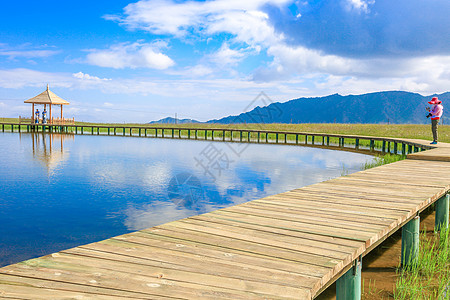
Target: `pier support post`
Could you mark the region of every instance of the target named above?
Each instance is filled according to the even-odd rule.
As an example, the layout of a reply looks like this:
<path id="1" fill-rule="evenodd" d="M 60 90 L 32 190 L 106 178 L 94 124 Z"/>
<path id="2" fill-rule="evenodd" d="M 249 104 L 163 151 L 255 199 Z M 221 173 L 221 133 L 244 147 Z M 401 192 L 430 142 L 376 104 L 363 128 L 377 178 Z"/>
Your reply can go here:
<path id="1" fill-rule="evenodd" d="M 421 217 L 417 216 L 411 220 L 406 224 L 402 228 L 402 234 L 401 257 L 401 263 L 402 267 L 406 267 L 410 266 L 418 259 L 419 247 L 419 232 L 420 218 Z"/>
<path id="2" fill-rule="evenodd" d="M 385 153 L 386 151 L 386 142 L 384 139 L 382 142 L 382 152 Z"/>
<path id="3" fill-rule="evenodd" d="M 449 226 L 449 210 L 450 194 L 447 194 L 436 201 L 435 214 L 435 232 L 439 232 L 442 228 L 447 229 Z"/>
<path id="4" fill-rule="evenodd" d="M 353 262 L 353 267 L 349 270 L 336 281 L 336 300 L 361 300 L 361 277 L 362 259 L 360 258 Z"/>
<path id="5" fill-rule="evenodd" d="M 402 155 L 406 155 L 406 144 L 402 143 Z"/>
<path id="6" fill-rule="evenodd" d="M 315 137 L 316 136 L 312 135 L 312 145 L 316 144 L 315 143 Z"/>
<path id="7" fill-rule="evenodd" d="M 358 149 L 359 147 L 359 138 L 356 138 L 355 141 L 355 148 Z"/>
<path id="8" fill-rule="evenodd" d="M 327 136 L 327 146 L 331 145 L 330 144 L 330 136 Z"/>

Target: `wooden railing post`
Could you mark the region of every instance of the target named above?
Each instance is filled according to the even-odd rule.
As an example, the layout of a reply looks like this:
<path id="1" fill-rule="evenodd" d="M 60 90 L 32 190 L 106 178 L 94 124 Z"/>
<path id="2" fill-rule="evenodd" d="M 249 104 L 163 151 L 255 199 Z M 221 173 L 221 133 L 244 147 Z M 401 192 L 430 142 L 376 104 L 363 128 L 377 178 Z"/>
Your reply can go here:
<path id="1" fill-rule="evenodd" d="M 435 214 L 435 231 L 437 232 L 441 230 L 442 228 L 447 229 L 449 226 L 449 210 L 450 194 L 447 194 L 442 197 L 438 200 L 436 201 Z"/>
<path id="2" fill-rule="evenodd" d="M 402 267 L 406 267 L 410 266 L 416 262 L 418 258 L 419 248 L 419 233 L 420 217 L 416 216 L 406 224 L 402 228 L 402 234 L 401 257 L 401 263 Z"/>
<path id="3" fill-rule="evenodd" d="M 361 256 L 359 259 L 355 260 L 351 269 L 349 270 L 336 281 L 336 300 L 361 300 L 361 277 L 362 261 Z"/>

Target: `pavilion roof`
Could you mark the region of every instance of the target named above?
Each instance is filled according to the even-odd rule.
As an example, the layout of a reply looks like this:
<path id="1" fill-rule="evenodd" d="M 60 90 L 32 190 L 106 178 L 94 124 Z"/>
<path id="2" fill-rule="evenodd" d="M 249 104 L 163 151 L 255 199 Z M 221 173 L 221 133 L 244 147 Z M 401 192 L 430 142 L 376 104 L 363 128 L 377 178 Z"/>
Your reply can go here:
<path id="1" fill-rule="evenodd" d="M 47 84 L 47 90 L 38 95 L 34 97 L 24 101 L 24 103 L 45 104 L 69 105 L 69 102 L 61 98 L 49 90 L 49 86 Z"/>

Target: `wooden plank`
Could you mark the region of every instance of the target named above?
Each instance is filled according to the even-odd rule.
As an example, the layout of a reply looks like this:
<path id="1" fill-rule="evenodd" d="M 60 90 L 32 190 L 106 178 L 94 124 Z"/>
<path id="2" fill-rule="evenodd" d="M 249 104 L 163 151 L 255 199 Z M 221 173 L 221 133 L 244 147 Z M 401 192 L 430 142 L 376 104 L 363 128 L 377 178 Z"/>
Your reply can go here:
<path id="1" fill-rule="evenodd" d="M 364 207 L 368 207 L 386 209 L 397 209 L 409 211 L 413 207 L 419 203 L 419 200 L 411 201 L 403 201 L 403 199 L 393 199 L 390 196 L 387 200 L 385 199 L 366 199 L 359 197 L 355 195 L 350 195 L 346 197 L 339 196 L 332 194 L 328 194 L 323 196 L 319 195 L 321 194 L 304 192 L 300 193 L 297 191 L 291 192 L 283 193 L 283 198 L 286 197 L 286 199 L 292 199 L 292 202 L 305 201 L 313 201 L 316 203 L 323 202 L 325 206 L 327 203 L 331 203 L 351 205 Z"/>
<path id="2" fill-rule="evenodd" d="M 118 289 L 109 289 L 96 286 L 92 286 L 74 283 L 69 281 L 67 282 L 56 280 L 58 275 L 54 275 L 55 279 L 45 279 L 33 277 L 32 275 L 24 271 L 24 276 L 5 273 L 0 268 L 0 291 L 4 294 L 0 294 L 3 297 L 7 295 L 11 295 L 9 291 L 18 289 L 17 290 L 23 293 L 25 292 L 22 287 L 29 287 L 40 291 L 37 293 L 28 295 L 29 299 L 33 299 L 46 291 L 50 291 L 58 296 L 74 294 L 79 295 L 106 296 L 114 297 L 117 299 L 148 299 L 150 295 L 154 299 L 168 299 L 167 297 L 161 297 L 157 295 L 148 293 L 138 293 L 126 291 Z M 171 299 L 180 299 L 179 297 L 175 298 L 168 297 Z M 54 274 L 60 274 L 60 272 L 54 272 Z M 12 294 L 15 298 L 14 292 Z"/>
<path id="3" fill-rule="evenodd" d="M 286 196 L 276 195 L 274 196 L 270 196 L 262 199 L 254 200 L 260 203 L 281 205 L 285 205 L 293 207 L 302 208 L 306 207 L 313 208 L 319 210 L 345 214 L 348 213 L 356 215 L 360 215 L 380 217 L 395 219 L 407 213 L 407 210 L 399 209 L 392 209 L 372 208 L 357 206 L 342 204 L 337 204 L 329 203 L 326 205 L 312 201 L 308 200 L 300 199 L 293 200 Z"/>
<path id="4" fill-rule="evenodd" d="M 144 232 L 149 232 L 161 234 L 168 236 L 176 237 L 180 239 L 184 239 L 222 247 L 226 249 L 235 249 L 247 252 L 279 258 L 296 262 L 329 268 L 332 268 L 341 263 L 339 260 L 331 258 L 299 252 L 292 249 L 282 248 L 250 241 L 237 239 L 224 236 L 214 235 L 199 231 L 176 227 L 171 224 L 164 224 L 164 227 L 156 227 L 141 231 Z"/>
<path id="5" fill-rule="evenodd" d="M 406 197 L 403 195 L 397 195 L 381 194 L 377 192 L 359 189 L 347 189 L 337 186 L 334 188 L 330 188 L 326 194 L 322 188 L 317 189 L 313 186 L 293 190 L 286 193 L 291 194 L 296 194 L 300 197 L 304 197 L 304 199 L 308 199 L 309 196 L 314 196 L 322 198 L 333 197 L 338 197 L 346 199 L 376 200 L 388 202 L 405 203 L 410 204 L 414 206 L 428 199 L 420 196 L 412 196 Z M 281 194 L 278 194 L 284 196 L 285 193 Z"/>
<path id="6" fill-rule="evenodd" d="M 148 299 L 148 296 L 135 297 L 127 296 L 128 297 L 107 295 L 74 291 L 63 289 L 55 289 L 45 288 L 41 281 L 15 276 L 0 274 L 0 299 L 24 299 L 37 300 L 60 299 L 97 299 L 101 300 L 136 299 Z M 179 298 L 164 298 L 156 296 L 152 297 L 152 299 L 181 299 Z"/>
<path id="7" fill-rule="evenodd" d="M 197 273 L 202 274 L 233 278 L 240 280 L 247 280 L 262 283 L 267 282 L 271 284 L 284 285 L 295 287 L 311 287 L 317 284 L 318 280 L 318 276 L 310 276 L 296 273 L 256 266 L 251 266 L 238 263 L 220 260 L 197 255 L 186 255 L 186 253 L 159 248 L 160 249 L 144 245 L 119 241 L 108 242 L 106 243 L 95 243 L 88 247 L 80 247 L 68 250 L 63 252 L 86 257 L 91 257 L 129 263 L 137 264 L 141 266 L 148 266 L 161 269 L 155 273 L 159 276 L 167 278 L 165 270 L 172 270 L 188 272 L 192 275 L 188 280 L 198 281 Z M 214 264 L 214 268 L 210 267 Z"/>
<path id="8" fill-rule="evenodd" d="M 275 211 L 261 207 L 257 205 L 243 205 L 241 206 L 233 207 L 233 209 L 228 209 L 225 211 L 230 212 L 239 213 L 245 215 L 251 215 L 263 217 L 268 218 L 276 222 L 280 220 L 305 223 L 318 224 L 329 224 L 329 218 L 324 217 L 320 214 L 312 215 L 304 215 L 300 212 L 295 213 L 289 210 L 283 211 Z M 334 228 L 352 229 L 356 229 L 367 232 L 377 232 L 387 225 L 382 225 L 370 223 L 363 223 L 356 220 L 351 221 L 341 220 L 334 220 L 332 223 Z"/>
<path id="9" fill-rule="evenodd" d="M 312 234 L 271 227 L 258 224 L 245 223 L 238 220 L 235 220 L 218 215 L 206 214 L 204 215 L 196 216 L 189 219 L 207 221 L 219 224 L 231 225 L 229 230 L 238 231 L 240 232 L 244 229 L 248 229 L 265 233 L 276 234 L 276 238 L 280 240 L 289 240 L 293 238 L 301 239 L 301 244 L 319 248 L 330 249 L 345 253 L 353 252 L 355 248 L 361 247 L 361 243 L 347 240 L 314 235 Z"/>
<path id="10" fill-rule="evenodd" d="M 247 221 L 259 224 L 263 224 L 272 226 L 277 228 L 288 229 L 293 231 L 297 231 L 311 233 L 319 235 L 328 236 L 345 239 L 357 241 L 364 242 L 372 238 L 374 234 L 371 232 L 362 232 L 358 230 L 353 230 L 337 228 L 332 228 L 327 225 L 317 225 L 313 224 L 280 220 L 275 223 L 268 218 L 260 217 L 259 216 L 245 215 L 244 216 L 228 211 L 223 210 L 214 212 L 214 213 Z"/>
<path id="11" fill-rule="evenodd" d="M 187 284 L 198 285 L 200 290 L 211 290 L 211 288 L 223 288 L 231 294 L 239 295 L 241 291 L 249 290 L 258 295 L 272 295 L 273 293 L 290 297 L 294 295 L 301 294 L 303 290 L 308 290 L 300 285 L 292 283 L 281 282 L 275 283 L 274 280 L 265 280 L 257 281 L 253 278 L 246 278 L 245 281 L 227 276 L 221 276 L 197 272 L 192 270 L 182 270 L 180 268 L 167 268 L 146 264 L 142 265 L 143 259 L 134 259 L 121 256 L 123 259 L 119 261 L 97 257 L 76 255 L 69 253 L 62 253 L 56 257 L 49 258 L 52 264 L 59 266 L 79 266 L 93 268 L 100 273 L 117 272 L 130 273 L 133 277 L 137 275 L 147 278 L 157 278 L 162 280 L 162 282 L 170 282 L 169 286 Z M 183 259 L 182 257 L 173 257 L 175 263 Z M 310 285 L 314 284 L 314 280 L 309 280 Z M 309 278 L 302 278 L 308 283 Z M 280 293 L 281 288 L 285 291 Z M 44 262 L 47 266 L 48 261 Z"/>
<path id="12" fill-rule="evenodd" d="M 65 282 L 70 282 L 82 285 L 91 286 L 99 286 L 111 290 L 120 290 L 124 289 L 128 292 L 140 293 L 148 297 L 152 297 L 152 295 L 168 297 L 176 297 L 188 299 L 216 299 L 220 298 L 229 299 L 244 299 L 248 296 L 255 298 L 259 298 L 263 295 L 250 291 L 246 291 L 245 286 L 241 286 L 244 291 L 238 291 L 217 287 L 172 280 L 155 276 L 144 276 L 127 272 L 106 269 L 99 265 L 91 265 L 73 264 L 60 261 L 50 260 L 51 256 L 46 256 L 41 258 L 30 260 L 23 263 L 6 267 L 4 271 L 10 274 L 21 275 L 25 274 L 30 277 L 50 280 L 54 280 L 57 273 L 58 280 Z M 283 287 L 287 295 L 293 290 Z M 300 288 L 296 292 L 302 293 Z M 277 290 L 282 295 L 283 291 Z M 306 296 L 309 291 L 305 291 Z"/>
<path id="13" fill-rule="evenodd" d="M 416 187 L 415 186 L 422 187 L 420 186 L 429 187 L 435 187 L 433 188 L 440 187 L 438 188 L 446 187 L 446 184 L 442 184 L 443 180 L 441 179 L 440 181 L 428 178 L 424 181 L 423 176 L 417 176 L 416 178 L 412 178 L 409 176 L 401 176 L 396 173 L 395 178 L 396 183 L 399 184 Z M 354 173 L 350 175 L 346 176 L 347 180 L 356 181 L 364 181 L 382 184 L 388 184 L 392 182 L 392 179 L 388 177 L 383 174 L 371 173 L 365 173 L 361 174 L 359 173 Z M 339 177 L 338 180 L 344 177 Z"/>
<path id="14" fill-rule="evenodd" d="M 246 238 L 256 243 L 267 244 L 284 249 L 289 249 L 300 252 L 329 258 L 344 259 L 351 253 L 355 252 L 355 248 L 350 251 L 346 252 L 336 250 L 330 251 L 330 249 L 303 244 L 304 239 L 296 238 L 289 235 L 286 239 L 282 236 L 260 231 L 240 228 L 236 228 L 231 225 L 213 222 L 203 219 L 186 219 L 171 224 L 181 228 L 186 228 L 190 230 L 196 230 L 208 233 L 219 233 L 223 236 L 226 236 L 238 239 Z"/>
<path id="15" fill-rule="evenodd" d="M 339 194 L 345 197 L 345 194 L 351 192 L 362 196 L 367 195 L 378 195 L 381 197 L 389 197 L 393 196 L 407 198 L 420 201 L 423 196 L 423 200 L 432 200 L 438 197 L 433 194 L 424 194 L 418 190 L 416 194 L 412 191 L 408 192 L 407 191 L 403 192 L 392 190 L 383 190 L 372 188 L 355 187 L 342 185 L 331 185 L 327 187 L 319 186 L 314 185 L 303 188 L 302 187 L 302 191 L 312 191 L 326 193 Z M 445 190 L 443 188 L 440 193 Z M 432 197 L 428 197 L 429 195 L 433 195 Z"/>
<path id="16" fill-rule="evenodd" d="M 227 249 L 214 245 L 203 244 L 193 241 L 185 240 L 170 236 L 159 235 L 153 232 L 136 232 L 131 235 L 125 235 L 113 238 L 109 240 L 100 242 L 100 243 L 125 242 L 132 245 L 128 251 L 132 251 L 133 248 L 142 246 L 146 247 L 156 242 L 166 249 L 175 249 L 180 252 L 185 253 L 191 253 L 202 257 L 215 258 L 235 264 L 240 265 L 248 265 L 252 267 L 263 267 L 303 275 L 320 278 L 329 271 L 329 268 L 300 263 L 292 264 L 291 261 L 282 259 L 277 257 L 272 257 L 262 254 L 251 253 L 234 249 Z"/>
<path id="17" fill-rule="evenodd" d="M 253 207 L 270 211 L 290 212 L 296 214 L 304 216 L 312 216 L 314 217 L 318 215 L 325 217 L 331 222 L 334 220 L 339 220 L 350 221 L 357 220 L 361 223 L 375 224 L 380 225 L 389 225 L 398 218 L 388 218 L 384 217 L 368 216 L 359 214 L 347 213 L 335 213 L 335 211 L 326 211 L 322 210 L 318 211 L 315 207 L 301 207 L 299 208 L 294 206 L 284 205 L 284 202 L 279 204 L 278 205 L 275 201 L 271 201 L 267 203 L 260 202 L 258 203 L 248 202 L 246 207 Z"/>
<path id="18" fill-rule="evenodd" d="M 412 188 L 402 187 L 402 188 L 389 185 L 370 184 L 366 184 L 362 183 L 356 184 L 347 183 L 343 180 L 338 180 L 328 183 L 320 183 L 304 188 L 305 189 L 311 189 L 322 190 L 324 191 L 328 189 L 341 190 L 348 191 L 346 190 L 368 192 L 383 195 L 401 196 L 408 197 L 426 197 L 429 195 L 433 195 L 437 193 L 441 193 L 445 189 L 437 188 L 417 188 L 413 190 Z"/>

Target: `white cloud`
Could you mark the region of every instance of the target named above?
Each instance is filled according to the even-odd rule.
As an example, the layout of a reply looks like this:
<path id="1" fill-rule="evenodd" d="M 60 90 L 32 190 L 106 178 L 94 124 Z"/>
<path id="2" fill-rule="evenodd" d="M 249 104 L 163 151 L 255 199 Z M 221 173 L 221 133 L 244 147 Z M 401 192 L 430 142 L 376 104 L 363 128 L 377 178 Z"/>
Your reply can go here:
<path id="1" fill-rule="evenodd" d="M 346 9 L 349 10 L 359 12 L 369 13 L 370 12 L 369 7 L 369 5 L 372 5 L 376 2 L 373 0 L 346 0 L 345 5 Z"/>
<path id="2" fill-rule="evenodd" d="M 214 70 L 210 67 L 203 64 L 200 64 L 189 67 L 187 67 L 181 70 L 171 71 L 170 71 L 165 72 L 170 75 L 178 75 L 190 78 L 195 78 L 204 77 L 210 75 L 214 73 Z"/>
<path id="3" fill-rule="evenodd" d="M 216 52 L 211 55 L 210 56 L 210 60 L 214 63 L 218 65 L 223 67 L 229 65 L 233 66 L 240 62 L 245 56 L 244 51 L 245 53 L 245 49 L 239 51 L 239 50 L 230 49 L 228 43 L 223 43 L 220 49 Z"/>
<path id="4" fill-rule="evenodd" d="M 162 45 L 148 44 L 144 44 L 136 42 L 131 44 L 127 43 L 116 44 L 107 49 L 102 50 L 98 49 L 92 49 L 88 51 L 90 52 L 87 56 L 87 62 L 93 65 L 117 69 L 132 68 L 130 69 L 143 68 L 157 69 L 160 70 L 167 69 L 175 64 L 171 58 L 159 51 L 158 47 Z"/>
<path id="5" fill-rule="evenodd" d="M 40 87 L 44 88 L 48 84 L 54 87 L 70 87 L 73 81 L 70 75 L 65 73 L 54 73 L 37 71 L 29 69 L 21 68 L 16 68 L 18 69 L 0 70 L 0 87 L 7 88 L 18 89 L 26 87 Z"/>
<path id="6" fill-rule="evenodd" d="M 60 51 L 50 50 L 22 50 L 24 51 L 18 50 L 0 50 L 0 56 L 7 56 L 11 59 L 14 59 L 19 57 L 28 58 L 40 58 L 52 56 L 57 54 L 61 52 Z"/>
<path id="7" fill-rule="evenodd" d="M 29 59 L 34 58 L 44 58 L 52 56 L 62 52 L 59 50 L 48 50 L 49 46 L 45 45 L 36 47 L 28 43 L 12 47 L 4 43 L 0 43 L 0 56 L 7 56 L 9 59 L 14 60 L 18 58 L 25 58 Z M 32 62 L 34 61 L 29 61 Z"/>
<path id="8" fill-rule="evenodd" d="M 105 81 L 110 80 L 112 79 L 104 78 L 100 78 L 96 76 L 92 76 L 88 74 L 81 72 L 77 72 L 79 73 L 75 73 L 71 75 L 75 78 L 77 78 L 82 80 L 91 81 Z"/>
<path id="9" fill-rule="evenodd" d="M 178 37 L 182 37 L 193 33 L 212 35 L 210 34 L 230 33 L 236 36 L 236 40 L 251 44 L 255 44 L 263 42 L 267 43 L 272 42 L 278 38 L 269 22 L 267 14 L 261 11 L 261 7 L 268 4 L 279 6 L 293 1 L 291 0 L 252 0 L 248 1 L 226 0 L 218 0 L 201 2 L 193 1 L 189 1 L 182 3 L 178 3 L 168 0 L 143 0 L 136 3 L 129 4 L 124 10 L 124 16 L 105 16 L 106 19 L 115 20 L 128 27 L 134 29 L 139 28 L 155 34 L 168 34 Z"/>

